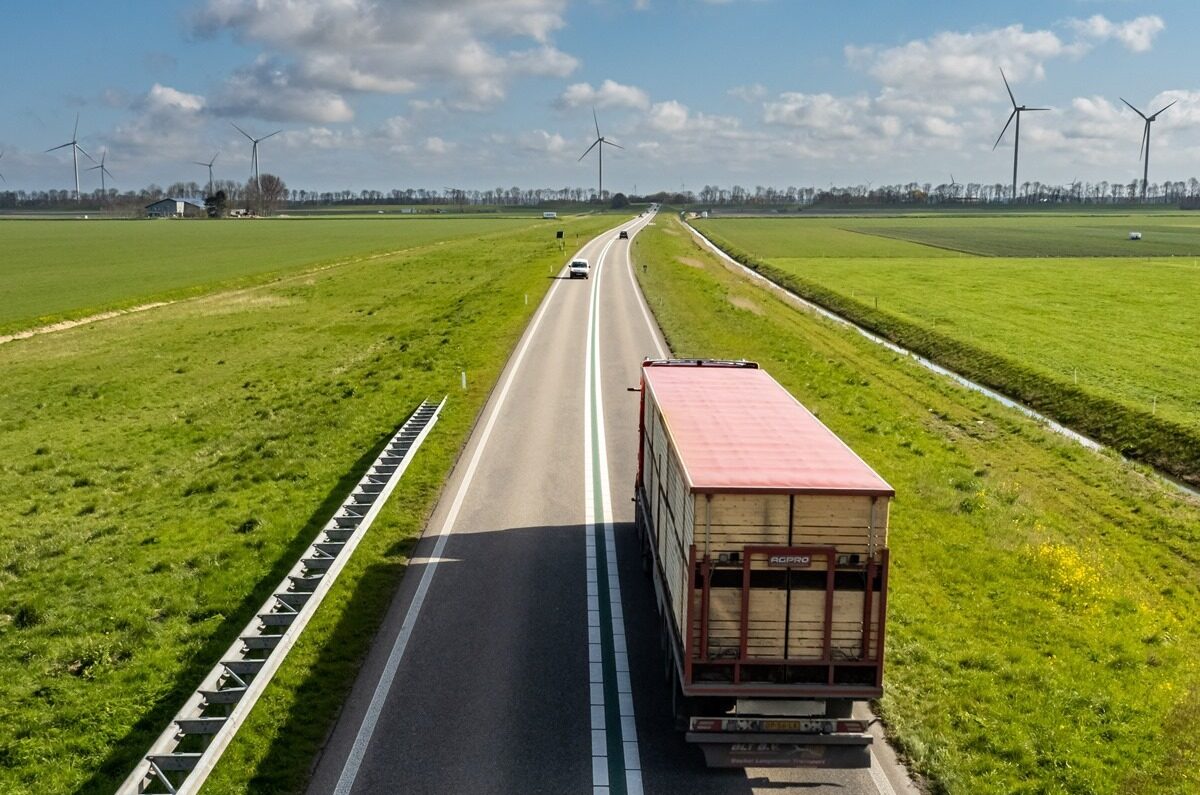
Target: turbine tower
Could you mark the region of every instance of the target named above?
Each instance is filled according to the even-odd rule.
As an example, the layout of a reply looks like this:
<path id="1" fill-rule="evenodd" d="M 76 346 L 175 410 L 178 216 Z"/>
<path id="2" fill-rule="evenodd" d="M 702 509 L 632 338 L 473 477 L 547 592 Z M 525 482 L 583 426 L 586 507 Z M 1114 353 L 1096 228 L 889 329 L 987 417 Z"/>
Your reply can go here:
<path id="1" fill-rule="evenodd" d="M 207 168 L 209 177 L 208 182 L 208 196 L 213 196 L 213 165 L 219 155 L 219 152 L 213 155 L 215 156 L 208 162 L 192 161 L 194 165 L 199 165 Z M 257 165 L 257 159 L 255 156 L 254 160 Z"/>
<path id="2" fill-rule="evenodd" d="M 1143 160 L 1144 167 L 1141 194 L 1141 198 L 1144 203 L 1146 198 L 1148 179 L 1148 162 L 1149 158 L 1151 125 L 1160 115 L 1179 100 L 1174 100 L 1170 103 L 1151 115 L 1147 116 L 1122 97 L 1121 101 L 1141 117 L 1144 122 L 1143 138 L 1139 151 L 1139 159 Z"/>
<path id="3" fill-rule="evenodd" d="M 1020 126 L 1020 113 L 1028 111 L 1044 111 L 1050 109 L 1029 107 L 1022 105 L 1018 106 L 1002 69 L 1001 70 L 1002 78 L 1011 101 L 1013 109 L 1002 131 L 998 137 L 993 147 L 993 151 L 997 148 L 1009 126 L 1015 117 L 1016 123 L 1014 141 L 1013 175 L 1012 186 L 1012 200 L 1015 204 L 1017 193 L 1017 182 Z"/>
<path id="4" fill-rule="evenodd" d="M 603 203 L 603 147 L 606 145 L 621 149 L 625 148 L 617 144 L 610 141 L 601 135 L 598 124 L 598 119 L 593 107 L 593 114 L 596 133 L 596 139 L 581 156 L 577 162 L 581 161 L 595 148 L 598 152 L 599 178 L 599 189 L 598 198 Z"/>
<path id="5" fill-rule="evenodd" d="M 79 146 L 77 139 L 77 135 L 79 118 L 78 112 L 71 141 L 47 150 L 45 152 L 51 152 L 70 146 L 72 150 L 75 180 L 75 199 L 80 202 L 80 187 L 79 172 L 78 153 L 81 152 L 93 162 L 97 162 L 88 153 Z"/>
<path id="6" fill-rule="evenodd" d="M 101 172 L 102 190 L 102 201 L 106 194 L 106 188 L 105 175 L 112 177 L 111 172 L 109 172 L 105 165 L 106 157 L 106 149 L 102 151 L 102 156 L 99 164 L 88 169 L 88 171 L 94 170 L 98 170 Z"/>
<path id="7" fill-rule="evenodd" d="M 259 170 L 258 147 L 261 142 L 282 132 L 282 130 L 278 130 L 260 138 L 254 138 L 239 127 L 231 122 L 232 126 L 244 135 L 252 144 L 252 164 L 255 180 L 256 190 L 261 200 L 261 182 L 259 176 Z"/>

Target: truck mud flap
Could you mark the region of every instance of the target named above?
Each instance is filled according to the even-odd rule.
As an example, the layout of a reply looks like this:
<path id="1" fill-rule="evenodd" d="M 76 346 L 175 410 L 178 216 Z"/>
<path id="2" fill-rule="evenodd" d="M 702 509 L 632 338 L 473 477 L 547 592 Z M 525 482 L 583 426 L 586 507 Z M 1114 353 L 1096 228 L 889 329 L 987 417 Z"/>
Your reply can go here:
<path id="1" fill-rule="evenodd" d="M 688 742 L 699 746 L 704 753 L 707 766 L 713 768 L 802 767 L 840 769 L 865 769 L 871 766 L 870 747 L 873 739 L 870 734 L 809 736 L 799 735 L 753 736 L 731 736 L 727 734 L 689 733 L 684 736 Z"/>

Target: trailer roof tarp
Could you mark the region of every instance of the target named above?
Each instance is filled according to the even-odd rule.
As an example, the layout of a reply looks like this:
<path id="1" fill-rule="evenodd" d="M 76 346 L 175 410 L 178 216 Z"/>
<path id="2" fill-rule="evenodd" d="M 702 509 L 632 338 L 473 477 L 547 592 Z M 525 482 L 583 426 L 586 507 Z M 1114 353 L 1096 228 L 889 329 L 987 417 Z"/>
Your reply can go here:
<path id="1" fill-rule="evenodd" d="M 893 488 L 766 372 L 758 368 L 714 366 L 651 366 L 643 368 L 646 384 L 661 412 L 668 434 L 679 455 L 693 492 L 748 491 L 752 492 L 833 493 L 893 496 Z"/>

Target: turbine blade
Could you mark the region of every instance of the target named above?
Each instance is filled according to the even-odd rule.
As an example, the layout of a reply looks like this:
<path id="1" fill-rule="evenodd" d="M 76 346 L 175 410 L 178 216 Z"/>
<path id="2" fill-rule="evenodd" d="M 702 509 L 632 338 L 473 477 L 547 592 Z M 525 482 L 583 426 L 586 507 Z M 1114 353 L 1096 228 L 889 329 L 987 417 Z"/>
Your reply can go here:
<path id="1" fill-rule="evenodd" d="M 1126 106 L 1135 113 L 1141 116 L 1142 120 L 1146 118 L 1146 114 L 1141 112 L 1138 108 L 1133 107 L 1132 104 L 1129 104 L 1124 97 L 1120 97 L 1122 102 L 1126 103 Z"/>
<path id="2" fill-rule="evenodd" d="M 1150 127 L 1150 121 L 1148 118 L 1144 124 L 1143 137 L 1139 149 L 1139 162 L 1143 159 Z"/>
<path id="3" fill-rule="evenodd" d="M 79 119 L 80 116 L 78 112 L 77 113 L 73 133 L 73 141 L 77 141 L 77 135 Z"/>
<path id="4" fill-rule="evenodd" d="M 1007 81 L 1006 76 L 1002 68 L 1001 67 L 1002 80 L 1003 80 L 1011 102 L 1015 109 L 1017 105 L 1015 98 Z"/>
<path id="5" fill-rule="evenodd" d="M 216 153 L 208 165 L 211 167 L 215 162 L 219 156 L 220 152 Z"/>
<path id="6" fill-rule="evenodd" d="M 89 154 L 76 142 L 75 145 L 78 150 L 82 153 L 90 160 L 94 163 L 98 162 Z"/>
<path id="7" fill-rule="evenodd" d="M 611 141 L 606 139 L 602 139 L 603 143 L 616 148 L 624 149 L 624 147 Z"/>
<path id="8" fill-rule="evenodd" d="M 1014 108 L 996 141 L 993 147 L 993 151 L 996 149 L 1017 113 L 1017 110 Z"/>
<path id="9" fill-rule="evenodd" d="M 7 184 L 7 182 L 3 175 L 4 174 L 0 174 L 0 182 L 5 182 L 3 183 Z"/>
<path id="10" fill-rule="evenodd" d="M 209 165 L 208 163 L 196 161 L 192 161 L 193 164 L 200 165 L 204 167 L 208 167 Z"/>
<path id="11" fill-rule="evenodd" d="M 580 157 L 577 162 L 582 160 L 585 157 L 597 146 L 601 143 L 601 139 L 597 138 Z"/>
<path id="12" fill-rule="evenodd" d="M 248 134 L 241 128 L 237 125 L 231 121 L 231 125 L 236 129 L 248 139 L 254 141 L 253 137 Z"/>
<path id="13" fill-rule="evenodd" d="M 269 134 L 258 139 L 258 142 L 260 142 L 276 135 L 282 132 L 284 130 L 277 130 Z"/>
<path id="14" fill-rule="evenodd" d="M 69 146 L 72 146 L 74 142 L 69 142 L 52 148 L 44 151 L 48 152 L 52 152 Z"/>
<path id="15" fill-rule="evenodd" d="M 594 105 L 593 107 L 593 115 L 597 138 L 599 139 L 602 137 L 599 130 L 598 123 L 598 119 L 596 113 Z"/>
<path id="16" fill-rule="evenodd" d="M 1050 108 L 1034 107 L 1024 107 L 1020 110 L 1025 111 L 1046 111 L 1051 110 Z"/>
<path id="17" fill-rule="evenodd" d="M 1160 114 L 1164 112 L 1179 101 L 1176 99 L 1158 111 L 1153 114 L 1150 118 L 1151 121 L 1156 118 Z"/>

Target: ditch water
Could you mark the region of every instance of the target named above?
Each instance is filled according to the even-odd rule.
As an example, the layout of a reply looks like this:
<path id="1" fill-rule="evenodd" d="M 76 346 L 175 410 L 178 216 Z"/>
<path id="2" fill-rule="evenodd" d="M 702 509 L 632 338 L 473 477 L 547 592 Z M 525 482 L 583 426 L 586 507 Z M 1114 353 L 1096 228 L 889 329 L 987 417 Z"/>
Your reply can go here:
<path id="1" fill-rule="evenodd" d="M 1052 431 L 1069 439 L 1084 447 L 1097 452 L 1110 452 L 1128 463 L 1135 463 L 1108 447 L 1068 427 L 1005 395 L 969 379 L 878 335 L 842 316 L 799 296 L 732 258 L 695 228 L 688 224 L 688 228 L 697 239 L 724 261 L 783 297 L 789 302 L 853 330 L 869 340 L 899 354 L 909 358 L 929 370 L 952 380 L 966 388 L 986 396 L 1029 417 Z M 1169 485 L 1194 498 L 1200 499 L 1200 489 L 1195 488 L 1159 470 L 1151 469 L 1154 475 Z"/>

